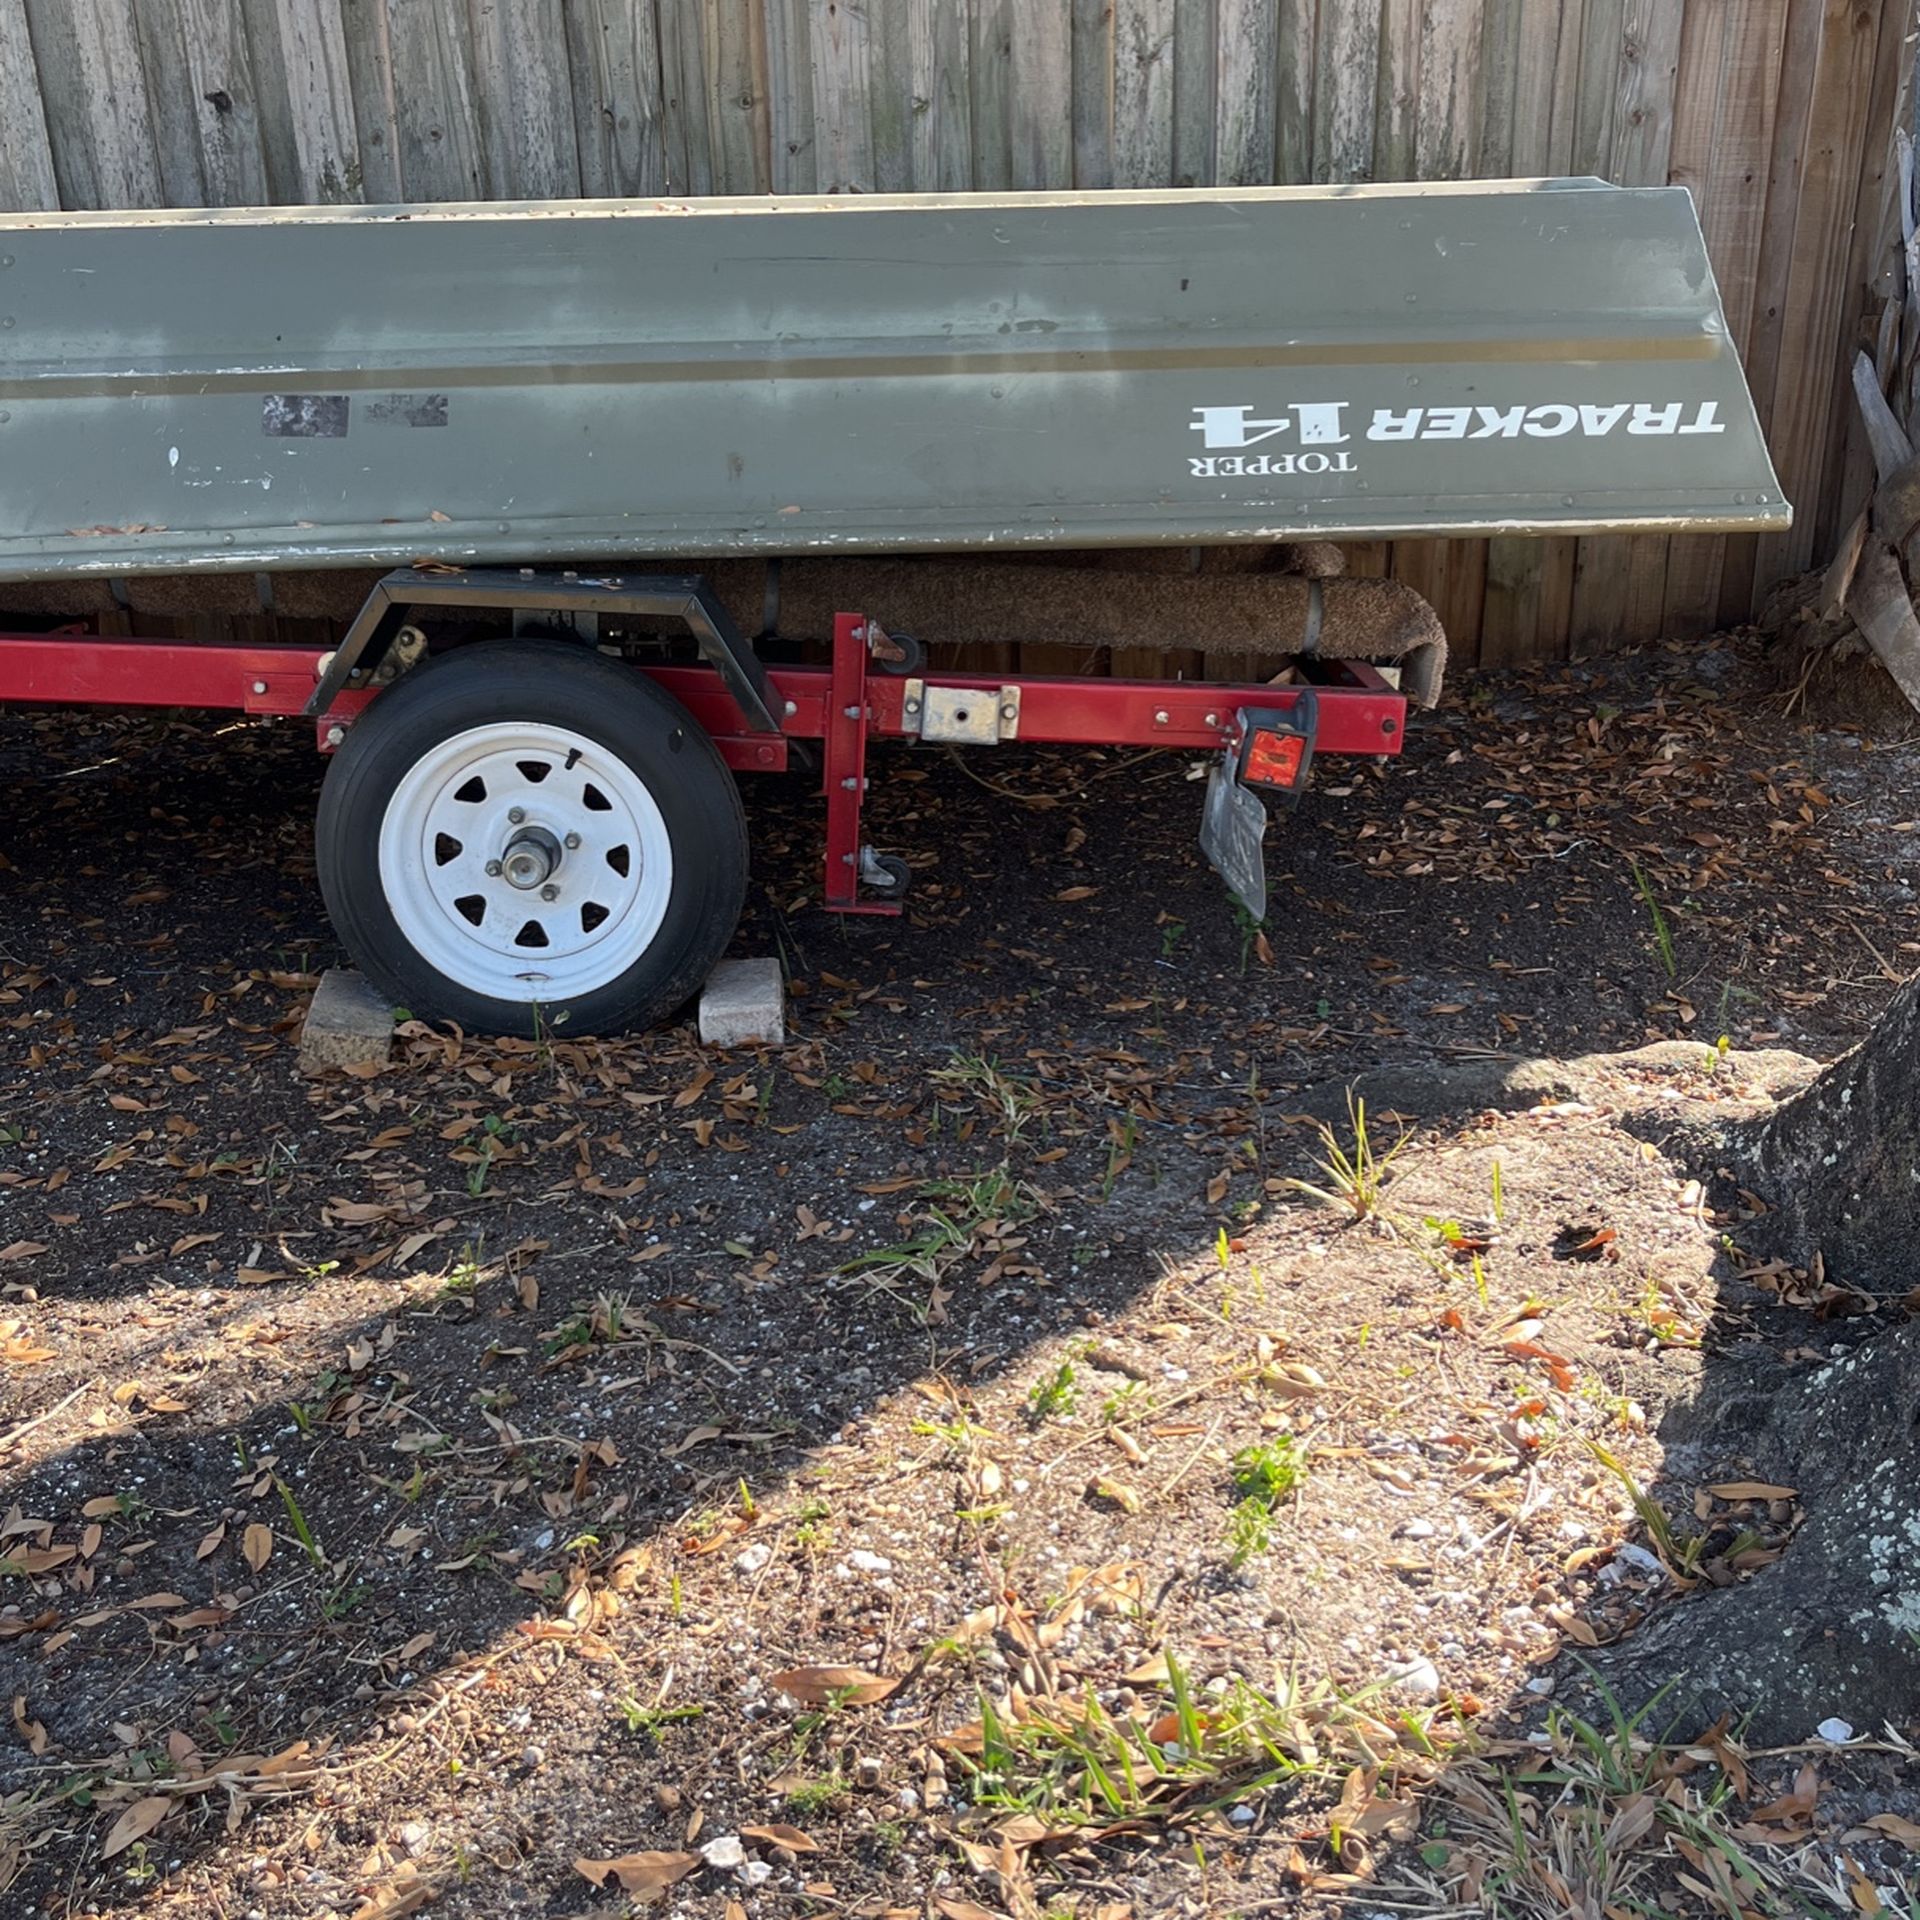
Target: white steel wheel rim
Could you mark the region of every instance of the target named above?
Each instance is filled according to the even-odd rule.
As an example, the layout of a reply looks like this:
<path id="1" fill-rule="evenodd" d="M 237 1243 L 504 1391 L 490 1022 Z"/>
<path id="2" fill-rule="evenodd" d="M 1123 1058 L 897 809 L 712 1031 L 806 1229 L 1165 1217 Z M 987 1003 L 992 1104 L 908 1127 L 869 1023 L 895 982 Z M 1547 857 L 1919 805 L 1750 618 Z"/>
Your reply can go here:
<path id="1" fill-rule="evenodd" d="M 383 892 L 399 932 L 415 952 L 447 980 L 488 998 L 517 1003 L 568 1001 L 608 985 L 626 973 L 656 940 L 673 890 L 673 854 L 666 823 L 645 781 L 597 742 L 560 726 L 514 722 L 476 727 L 448 737 L 414 763 L 388 800 L 379 835 L 378 862 Z"/>

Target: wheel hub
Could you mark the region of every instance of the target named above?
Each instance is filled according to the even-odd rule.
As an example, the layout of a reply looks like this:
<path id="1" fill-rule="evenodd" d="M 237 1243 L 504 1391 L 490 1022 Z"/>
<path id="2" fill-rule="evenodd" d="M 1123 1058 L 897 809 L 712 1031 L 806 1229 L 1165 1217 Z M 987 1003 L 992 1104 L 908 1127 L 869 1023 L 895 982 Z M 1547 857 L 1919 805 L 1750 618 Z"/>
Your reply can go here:
<path id="1" fill-rule="evenodd" d="M 558 1001 L 596 990 L 626 971 L 657 935 L 671 898 L 674 862 L 666 824 L 643 779 L 591 740 L 556 725 L 504 722 L 474 727 L 444 739 L 422 755 L 395 788 L 381 825 L 380 859 L 383 892 L 403 938 L 447 979 L 494 999 Z"/>
<path id="2" fill-rule="evenodd" d="M 529 891 L 543 886 L 558 872 L 563 856 L 562 847 L 557 837 L 542 826 L 520 827 L 508 841 L 500 862 L 501 873 L 511 886 L 522 891 Z"/>

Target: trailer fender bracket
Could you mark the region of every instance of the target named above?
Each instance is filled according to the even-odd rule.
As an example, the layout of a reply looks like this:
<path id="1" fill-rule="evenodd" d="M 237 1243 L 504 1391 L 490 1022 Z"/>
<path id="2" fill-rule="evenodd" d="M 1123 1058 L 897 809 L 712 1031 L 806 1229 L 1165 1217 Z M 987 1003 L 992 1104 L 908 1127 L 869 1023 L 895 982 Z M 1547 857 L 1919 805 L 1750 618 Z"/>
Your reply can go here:
<path id="1" fill-rule="evenodd" d="M 902 717 L 906 730 L 925 742 L 951 744 L 990 745 L 1019 738 L 1021 687 L 1004 684 L 995 695 L 986 689 L 926 684 L 921 678 L 908 678 L 903 689 Z"/>
<path id="2" fill-rule="evenodd" d="M 411 607 L 528 610 L 575 617 L 628 614 L 681 619 L 693 637 L 705 662 L 717 672 L 751 733 L 778 734 L 782 729 L 772 710 L 765 668 L 703 576 L 582 574 L 577 569 L 398 569 L 377 583 L 328 664 L 304 710 L 307 717 L 323 717 L 340 691 L 372 682 L 402 626 L 404 610 Z"/>

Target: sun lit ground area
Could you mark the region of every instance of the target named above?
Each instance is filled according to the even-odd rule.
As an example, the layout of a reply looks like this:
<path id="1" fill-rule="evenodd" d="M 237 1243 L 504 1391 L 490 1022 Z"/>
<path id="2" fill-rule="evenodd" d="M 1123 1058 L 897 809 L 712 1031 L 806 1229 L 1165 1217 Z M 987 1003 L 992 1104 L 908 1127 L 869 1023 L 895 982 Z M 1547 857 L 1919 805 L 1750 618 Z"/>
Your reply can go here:
<path id="1" fill-rule="evenodd" d="M 1822 1354 L 1872 1319 L 1813 1274 L 1747 1259 L 1741 1236 L 1766 1197 L 1708 1190 L 1659 1148 L 1648 1114 L 1745 1110 L 1768 1096 L 1754 1048 L 1831 1055 L 1869 1021 L 1914 953 L 1911 753 L 1783 715 L 1732 648 L 1484 684 L 1424 727 L 1404 765 L 1337 772 L 1269 844 L 1276 903 L 1264 927 L 1236 920 L 1191 846 L 1197 794 L 1179 761 L 1016 750 L 985 765 L 904 752 L 877 767 L 882 835 L 917 871 L 906 922 L 838 926 L 814 911 L 815 803 L 799 784 L 748 788 L 760 879 L 741 950 L 779 953 L 792 978 L 793 1045 L 757 1056 L 703 1054 L 685 1027 L 624 1044 L 505 1044 L 407 1026 L 387 1072 L 300 1083 L 291 1046 L 316 972 L 334 961 L 305 846 L 317 767 L 290 736 L 59 716 L 0 720 L 0 764 L 16 788 L 0 882 L 0 1864 L 10 1912 L 264 1915 L 893 1914 L 1118 1920 L 1172 1913 L 1900 1913 L 1920 1808 L 1898 1735 L 1812 1726 L 1792 1750 L 1751 1750 L 1735 1725 L 1675 1746 L 1658 1705 L 1631 1724 L 1582 1669 L 1658 1611 L 1755 1578 L 1792 1545 L 1799 1499 L 1671 1425 L 1742 1342 Z M 1523 1057 L 1629 1048 L 1683 1042 L 1615 1065 L 1528 1076 Z"/>

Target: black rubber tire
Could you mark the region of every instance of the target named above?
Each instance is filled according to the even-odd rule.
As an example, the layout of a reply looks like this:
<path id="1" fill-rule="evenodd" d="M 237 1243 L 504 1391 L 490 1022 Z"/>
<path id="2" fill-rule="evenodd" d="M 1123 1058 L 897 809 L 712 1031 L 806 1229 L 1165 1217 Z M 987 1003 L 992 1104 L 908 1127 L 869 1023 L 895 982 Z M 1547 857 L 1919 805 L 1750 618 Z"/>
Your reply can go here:
<path id="1" fill-rule="evenodd" d="M 875 862 L 888 876 L 888 883 L 882 886 L 869 880 L 869 889 L 885 899 L 904 898 L 911 885 L 911 870 L 904 858 L 888 854 L 875 855 Z"/>
<path id="2" fill-rule="evenodd" d="M 534 639 L 476 642 L 415 669 L 378 697 L 349 730 L 324 780 L 315 824 L 319 884 L 334 926 L 357 966 L 397 1005 L 420 1017 L 450 1020 L 471 1031 L 523 1035 L 604 1035 L 652 1026 L 676 1011 L 696 992 L 733 937 L 744 899 L 748 859 L 745 821 L 734 777 L 710 739 L 681 705 L 643 674 L 577 643 Z M 660 933 L 620 977 L 575 999 L 535 1005 L 486 996 L 447 978 L 408 943 L 389 909 L 379 872 L 378 841 L 387 806 L 406 771 L 439 741 L 473 727 L 510 721 L 545 722 L 582 734 L 622 761 L 646 785 L 664 817 L 673 853 L 673 884 Z"/>

